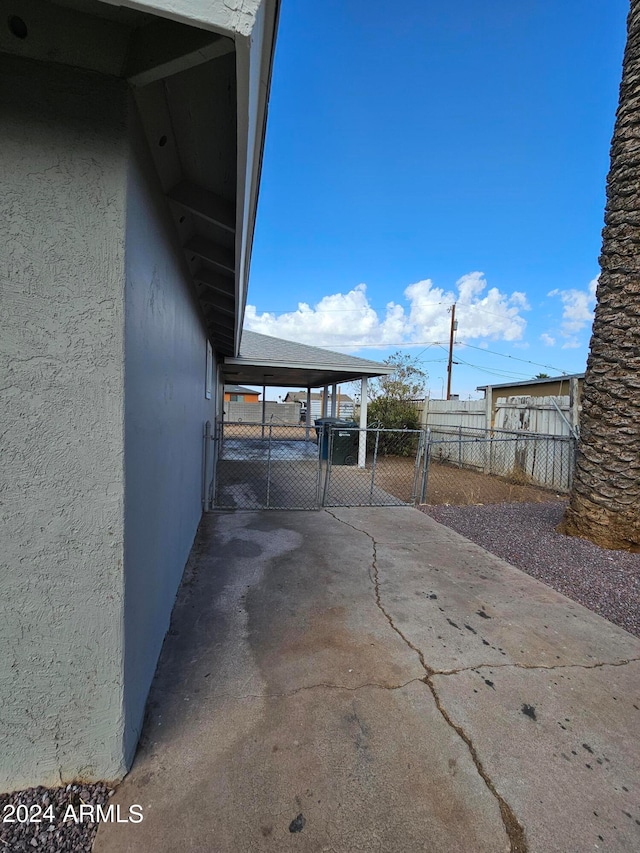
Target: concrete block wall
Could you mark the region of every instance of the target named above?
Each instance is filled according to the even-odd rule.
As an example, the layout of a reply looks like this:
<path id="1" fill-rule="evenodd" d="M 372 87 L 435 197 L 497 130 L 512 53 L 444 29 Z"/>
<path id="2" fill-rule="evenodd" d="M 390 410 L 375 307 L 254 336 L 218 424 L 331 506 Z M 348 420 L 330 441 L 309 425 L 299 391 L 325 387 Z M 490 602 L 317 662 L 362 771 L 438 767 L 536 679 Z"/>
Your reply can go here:
<path id="1" fill-rule="evenodd" d="M 262 423 L 263 409 L 262 403 L 224 402 L 224 420 L 229 422 Z M 266 401 L 264 414 L 266 423 L 273 419 L 273 423 L 299 424 L 301 407 L 299 403 L 278 403 L 274 401 Z"/>

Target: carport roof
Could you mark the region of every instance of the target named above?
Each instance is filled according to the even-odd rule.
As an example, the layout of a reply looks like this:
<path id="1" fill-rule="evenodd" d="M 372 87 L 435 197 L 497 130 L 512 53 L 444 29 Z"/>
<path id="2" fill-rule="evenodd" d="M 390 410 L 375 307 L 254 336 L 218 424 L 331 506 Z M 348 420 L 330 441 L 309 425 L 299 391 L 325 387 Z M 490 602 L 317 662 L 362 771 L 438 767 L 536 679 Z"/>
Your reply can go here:
<path id="1" fill-rule="evenodd" d="M 242 334 L 239 357 L 225 357 L 221 368 L 225 383 L 237 383 L 289 387 L 319 387 L 349 381 L 363 377 L 372 377 L 390 374 L 394 368 L 382 363 L 346 355 L 341 353 L 244 330 Z"/>

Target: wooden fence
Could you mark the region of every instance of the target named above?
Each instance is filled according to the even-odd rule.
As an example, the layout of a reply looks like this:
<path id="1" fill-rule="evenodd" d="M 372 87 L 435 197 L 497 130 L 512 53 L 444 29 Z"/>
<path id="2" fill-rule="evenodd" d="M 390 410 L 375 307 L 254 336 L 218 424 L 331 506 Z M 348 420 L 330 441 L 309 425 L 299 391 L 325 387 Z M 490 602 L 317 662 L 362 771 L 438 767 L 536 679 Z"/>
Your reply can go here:
<path id="1" fill-rule="evenodd" d="M 423 426 L 429 430 L 432 458 L 441 462 L 522 482 L 530 483 L 560 492 L 566 492 L 570 489 L 573 472 L 576 430 L 570 419 L 575 416 L 569 397 L 514 397 L 491 400 L 491 407 L 486 400 L 472 401 L 424 401 L 421 408 Z"/>

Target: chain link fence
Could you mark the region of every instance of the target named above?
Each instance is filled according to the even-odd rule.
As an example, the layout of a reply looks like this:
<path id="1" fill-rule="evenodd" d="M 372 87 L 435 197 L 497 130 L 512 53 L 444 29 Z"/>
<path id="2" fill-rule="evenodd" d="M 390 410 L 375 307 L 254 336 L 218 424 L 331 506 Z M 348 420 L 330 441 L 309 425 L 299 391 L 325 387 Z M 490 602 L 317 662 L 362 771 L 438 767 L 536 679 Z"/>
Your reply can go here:
<path id="1" fill-rule="evenodd" d="M 364 431 L 357 429 L 346 429 L 341 427 L 328 432 L 327 468 L 322 497 L 323 506 L 391 506 L 416 503 L 420 487 L 420 461 L 423 457 L 422 450 L 426 434 L 419 430 L 391 430 L 379 428 L 369 428 Z M 341 452 L 344 445 L 350 445 L 353 450 L 348 456 Z M 364 458 L 359 457 L 359 449 L 363 432 Z M 364 463 L 361 467 L 356 462 Z"/>
<path id="2" fill-rule="evenodd" d="M 364 431 L 348 425 L 330 428 L 270 423 L 256 424 L 225 422 L 217 426 L 218 456 L 213 505 L 218 508 L 239 509 L 315 509 L 324 506 L 387 506 L 421 504 L 477 504 L 503 502 L 552 500 L 571 489 L 576 441 L 571 437 L 453 427 L 430 430 L 391 430 L 370 427 Z"/>
<path id="3" fill-rule="evenodd" d="M 445 504 L 460 505 L 518 501 L 536 501 L 551 500 L 570 491 L 573 476 L 575 457 L 575 439 L 570 436 L 548 435 L 524 432 L 440 427 L 428 434 L 427 447 L 428 458 L 426 483 L 421 502 L 431 504 Z"/>
<path id="4" fill-rule="evenodd" d="M 319 507 L 320 481 L 320 445 L 316 444 L 313 427 L 308 430 L 303 426 L 268 423 L 221 422 L 217 429 L 218 453 L 213 503 L 216 508 L 235 509 L 314 509 Z"/>

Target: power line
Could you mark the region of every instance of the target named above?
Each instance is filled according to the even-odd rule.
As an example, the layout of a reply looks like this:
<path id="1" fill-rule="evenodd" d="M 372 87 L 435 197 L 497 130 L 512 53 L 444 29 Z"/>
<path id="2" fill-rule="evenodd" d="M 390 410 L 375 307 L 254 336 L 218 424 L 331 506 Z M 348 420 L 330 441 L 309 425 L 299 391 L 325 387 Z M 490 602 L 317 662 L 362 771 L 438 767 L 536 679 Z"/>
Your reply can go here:
<path id="1" fill-rule="evenodd" d="M 384 349 L 394 347 L 408 349 L 420 346 L 425 348 L 415 356 L 416 360 L 427 349 L 437 345 L 446 352 L 449 352 L 443 342 L 437 340 L 416 342 L 412 341 L 371 343 L 355 342 L 326 345 L 315 345 L 319 348 L 331 350 L 348 349 Z M 541 363 L 492 350 L 460 341 L 455 345 L 473 349 L 477 351 L 494 355 L 539 367 L 543 367 L 557 372 L 563 375 L 569 375 L 567 371 L 552 365 Z M 488 371 L 491 370 L 469 364 L 469 366 Z M 527 374 L 512 373 L 516 375 L 526 376 Z M 440 358 L 433 361 L 441 361 Z"/>
<path id="2" fill-rule="evenodd" d="M 538 363 L 533 361 L 520 358 L 507 354 L 472 345 L 464 342 L 459 342 L 457 345 L 464 346 L 494 355 L 496 355 L 541 367 L 545 367 L 549 369 L 557 371 L 567 376 L 567 372 L 561 369 L 551 365 Z"/>
<path id="3" fill-rule="evenodd" d="M 529 374 L 525 374 L 514 371 L 510 371 L 484 367 L 479 365 L 474 365 L 459 358 L 458 363 L 462 364 L 476 370 L 496 376 L 500 378 L 505 378 L 520 377 L 529 378 Z"/>

